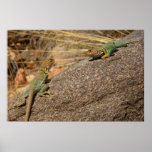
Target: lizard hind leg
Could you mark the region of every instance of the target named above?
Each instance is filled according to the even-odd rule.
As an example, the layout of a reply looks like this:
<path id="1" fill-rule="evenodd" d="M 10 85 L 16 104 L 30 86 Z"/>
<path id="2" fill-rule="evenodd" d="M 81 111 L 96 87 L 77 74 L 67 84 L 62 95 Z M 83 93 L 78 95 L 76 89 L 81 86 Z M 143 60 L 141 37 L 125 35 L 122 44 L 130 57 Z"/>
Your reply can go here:
<path id="1" fill-rule="evenodd" d="M 26 104 L 26 102 L 24 96 L 21 100 L 13 104 L 9 110 L 17 107 L 20 107 Z"/>
<path id="2" fill-rule="evenodd" d="M 26 90 L 25 92 L 20 98 L 18 102 L 14 104 L 14 107 L 20 107 L 26 104 L 26 98 L 27 98 L 29 94 L 29 90 Z"/>

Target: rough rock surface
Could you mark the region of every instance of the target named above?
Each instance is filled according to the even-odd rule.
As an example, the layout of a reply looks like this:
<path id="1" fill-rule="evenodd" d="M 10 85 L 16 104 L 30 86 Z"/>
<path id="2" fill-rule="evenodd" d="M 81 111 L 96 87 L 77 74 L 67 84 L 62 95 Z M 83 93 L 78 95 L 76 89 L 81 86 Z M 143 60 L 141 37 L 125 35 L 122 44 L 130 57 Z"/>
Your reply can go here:
<path id="1" fill-rule="evenodd" d="M 133 44 L 128 44 L 128 47 L 119 48 L 117 52 L 112 56 L 108 58 L 91 61 L 81 61 L 68 69 L 64 71 L 53 77 L 49 85 L 50 87 L 50 91 L 54 94 L 48 98 L 49 97 L 40 97 L 36 96 L 35 101 L 33 105 L 30 121 L 144 121 L 144 31 L 135 31 L 123 39 L 125 40 L 136 41 L 140 41 Z M 25 105 L 24 107 L 13 109 L 8 112 L 8 120 L 23 121 L 25 114 Z"/>

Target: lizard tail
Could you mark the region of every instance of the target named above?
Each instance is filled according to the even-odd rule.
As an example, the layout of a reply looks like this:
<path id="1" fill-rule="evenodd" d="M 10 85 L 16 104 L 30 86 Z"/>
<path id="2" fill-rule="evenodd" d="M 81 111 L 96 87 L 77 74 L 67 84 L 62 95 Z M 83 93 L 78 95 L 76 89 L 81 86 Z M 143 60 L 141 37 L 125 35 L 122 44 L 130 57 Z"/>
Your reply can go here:
<path id="1" fill-rule="evenodd" d="M 32 102 L 34 94 L 33 90 L 31 90 L 29 94 L 29 97 L 28 98 L 26 110 L 25 121 L 29 121 L 29 119 L 31 112 Z"/>
<path id="2" fill-rule="evenodd" d="M 115 42 L 115 46 L 118 48 L 119 47 L 128 46 L 126 45 L 130 42 L 124 41 L 117 41 L 119 42 Z"/>
<path id="3" fill-rule="evenodd" d="M 115 46 L 118 47 L 128 46 L 126 45 L 128 44 L 137 42 L 139 41 L 117 41 L 119 42 L 115 42 Z"/>

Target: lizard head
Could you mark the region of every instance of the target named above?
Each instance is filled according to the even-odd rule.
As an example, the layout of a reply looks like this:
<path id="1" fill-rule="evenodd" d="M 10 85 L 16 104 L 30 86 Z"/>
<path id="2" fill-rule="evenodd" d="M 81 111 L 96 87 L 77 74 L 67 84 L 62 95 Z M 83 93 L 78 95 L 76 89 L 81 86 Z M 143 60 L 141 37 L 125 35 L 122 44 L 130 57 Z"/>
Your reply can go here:
<path id="1" fill-rule="evenodd" d="M 95 58 L 99 56 L 100 55 L 104 54 L 104 52 L 100 50 L 89 50 L 85 52 L 84 51 L 84 55 L 91 57 L 95 57 Z"/>
<path id="2" fill-rule="evenodd" d="M 93 53 L 93 50 L 89 50 L 83 53 L 85 54 L 83 55 L 90 56 L 92 57 Z"/>
<path id="3" fill-rule="evenodd" d="M 46 73 L 48 73 L 50 68 L 55 64 L 55 62 L 53 58 L 50 58 L 46 60 L 41 64 L 40 71 L 42 71 Z"/>

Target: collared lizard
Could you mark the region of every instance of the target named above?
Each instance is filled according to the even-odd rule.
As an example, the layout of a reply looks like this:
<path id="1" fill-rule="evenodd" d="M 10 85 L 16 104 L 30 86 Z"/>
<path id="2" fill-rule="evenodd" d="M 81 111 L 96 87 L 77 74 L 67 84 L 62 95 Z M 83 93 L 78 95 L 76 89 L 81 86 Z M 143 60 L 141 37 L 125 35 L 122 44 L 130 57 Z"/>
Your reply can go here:
<path id="1" fill-rule="evenodd" d="M 89 50 L 85 52 L 84 53 L 85 56 L 88 56 L 92 58 L 89 58 L 89 62 L 90 61 L 100 58 L 106 58 L 112 55 L 112 53 L 116 51 L 116 49 L 120 47 L 124 47 L 128 45 L 127 44 L 136 42 L 138 41 L 132 41 L 134 42 L 128 41 L 120 41 L 116 42 L 109 42 L 101 46 L 101 48 L 97 49 Z"/>
<path id="2" fill-rule="evenodd" d="M 36 93 L 39 95 L 43 95 L 43 94 L 48 88 L 48 84 L 45 84 L 45 83 L 48 78 L 48 71 L 54 63 L 54 59 L 52 58 L 45 60 L 41 65 L 40 69 L 35 77 L 31 82 L 28 89 L 23 93 L 25 94 L 22 94 L 21 99 L 21 100 L 13 105 L 13 109 L 15 107 L 19 107 L 26 104 L 26 98 L 28 97 L 26 109 L 25 121 L 29 121 L 30 114 L 32 105 L 33 98 Z"/>

